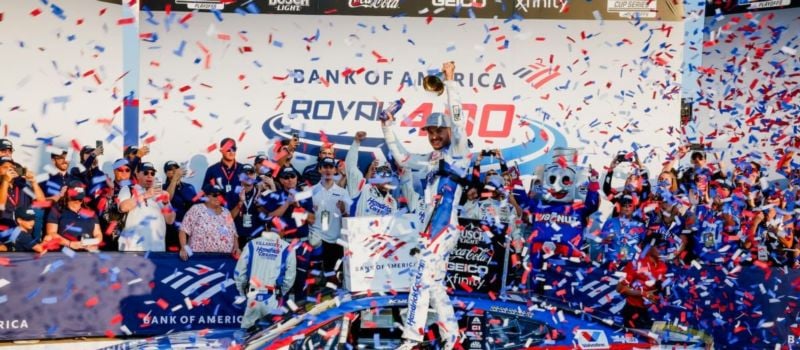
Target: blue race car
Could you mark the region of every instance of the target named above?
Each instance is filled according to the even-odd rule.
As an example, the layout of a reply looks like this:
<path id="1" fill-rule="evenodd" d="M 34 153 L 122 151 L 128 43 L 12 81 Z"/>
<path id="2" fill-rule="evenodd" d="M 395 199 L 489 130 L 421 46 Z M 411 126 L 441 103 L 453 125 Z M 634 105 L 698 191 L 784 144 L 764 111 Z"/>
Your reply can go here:
<path id="1" fill-rule="evenodd" d="M 461 349 L 623 349 L 682 348 L 701 349 L 714 347 L 703 336 L 674 329 L 657 334 L 651 331 L 629 330 L 588 314 L 566 309 L 541 300 L 527 300 L 513 295 L 504 300 L 492 300 L 484 295 L 472 293 L 452 297 L 462 334 Z M 287 350 L 344 349 L 393 349 L 400 345 L 402 331 L 401 324 L 406 311 L 407 293 L 398 293 L 394 295 L 341 295 L 318 304 L 306 312 L 298 313 L 251 335 L 243 330 L 211 330 L 183 332 L 121 344 L 108 349 L 264 349 Z M 436 349 L 438 342 L 437 324 L 432 316 L 426 340 L 420 348 Z"/>

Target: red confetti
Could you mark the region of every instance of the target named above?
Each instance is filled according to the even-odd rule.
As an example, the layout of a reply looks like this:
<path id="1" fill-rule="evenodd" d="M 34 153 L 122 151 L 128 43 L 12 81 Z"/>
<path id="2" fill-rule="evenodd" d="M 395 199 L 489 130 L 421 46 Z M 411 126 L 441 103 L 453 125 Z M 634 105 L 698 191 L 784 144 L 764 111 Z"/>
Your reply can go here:
<path id="1" fill-rule="evenodd" d="M 30 15 L 34 17 L 35 17 L 42 13 L 42 11 L 38 8 L 35 9 L 30 12 Z"/>
<path id="2" fill-rule="evenodd" d="M 133 24 L 134 22 L 134 18 L 132 17 L 128 18 L 119 19 L 117 22 L 117 25 L 126 25 Z"/>
<path id="3" fill-rule="evenodd" d="M 99 303 L 99 299 L 97 296 L 93 296 L 86 301 L 84 305 L 87 308 L 91 308 L 95 306 Z"/>
<path id="4" fill-rule="evenodd" d="M 123 318 L 124 317 L 120 314 L 116 314 L 110 321 L 111 326 L 112 325 L 117 324 L 122 322 Z"/>
<path id="5" fill-rule="evenodd" d="M 159 298 L 157 302 L 156 303 L 159 307 L 165 310 L 169 307 L 169 303 L 166 300 Z"/>

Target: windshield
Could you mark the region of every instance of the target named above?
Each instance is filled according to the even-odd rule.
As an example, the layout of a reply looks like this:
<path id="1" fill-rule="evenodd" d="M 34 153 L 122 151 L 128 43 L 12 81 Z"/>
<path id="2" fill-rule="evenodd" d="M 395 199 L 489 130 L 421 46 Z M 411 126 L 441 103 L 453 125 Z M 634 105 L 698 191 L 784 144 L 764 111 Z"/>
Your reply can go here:
<path id="1" fill-rule="evenodd" d="M 349 300 L 351 296 L 347 295 L 346 296 L 333 298 L 316 305 L 310 310 L 306 312 L 302 312 L 302 307 L 296 314 L 287 314 L 289 318 L 279 323 L 273 325 L 265 329 L 255 333 L 249 337 L 245 345 L 245 349 L 256 349 L 261 348 L 279 336 L 293 329 L 301 323 L 310 320 L 323 312 L 335 307 L 346 299 Z"/>

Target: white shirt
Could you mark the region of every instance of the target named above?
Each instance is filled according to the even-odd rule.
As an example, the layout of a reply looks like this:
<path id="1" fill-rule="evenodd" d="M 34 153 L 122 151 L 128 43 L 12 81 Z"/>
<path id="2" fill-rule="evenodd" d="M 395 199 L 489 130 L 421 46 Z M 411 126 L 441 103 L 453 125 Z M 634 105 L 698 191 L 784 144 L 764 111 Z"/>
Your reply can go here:
<path id="1" fill-rule="evenodd" d="M 138 205 L 128 212 L 125 224 L 125 228 L 119 238 L 119 251 L 141 251 L 164 252 L 165 247 L 166 222 L 162 210 L 162 206 L 154 197 L 144 201 L 143 196 L 146 190 L 139 185 L 135 185 L 133 188 L 137 196 Z M 127 185 L 120 189 L 118 196 L 120 202 L 133 197 Z"/>
<path id="2" fill-rule="evenodd" d="M 313 232 L 318 233 L 323 241 L 330 243 L 336 243 L 341 234 L 341 227 L 342 217 L 340 209 L 337 206 L 337 202 L 342 201 L 344 204 L 345 212 L 348 212 L 352 202 L 346 190 L 334 183 L 328 190 L 323 186 L 324 180 L 312 187 L 315 221 L 311 228 Z M 327 222 L 323 222 L 325 216 L 324 212 L 327 212 Z"/>

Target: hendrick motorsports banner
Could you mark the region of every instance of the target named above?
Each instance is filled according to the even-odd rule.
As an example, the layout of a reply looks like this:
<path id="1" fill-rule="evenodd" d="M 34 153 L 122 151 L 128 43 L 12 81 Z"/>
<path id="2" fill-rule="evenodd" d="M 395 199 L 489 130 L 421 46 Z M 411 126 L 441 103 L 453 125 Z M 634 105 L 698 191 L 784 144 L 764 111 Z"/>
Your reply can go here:
<path id="1" fill-rule="evenodd" d="M 207 254 L 195 254 L 186 262 L 181 261 L 175 253 L 151 253 L 145 256 L 135 254 L 107 253 L 98 254 L 80 253 L 72 255 L 53 253 L 38 257 L 31 254 L 14 253 L 3 255 L 0 270 L 0 338 L 5 340 L 134 335 L 157 335 L 176 331 L 211 328 L 239 328 L 244 306 L 234 304 L 237 292 L 233 283 L 234 260 L 229 255 Z"/>

